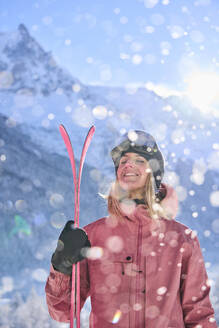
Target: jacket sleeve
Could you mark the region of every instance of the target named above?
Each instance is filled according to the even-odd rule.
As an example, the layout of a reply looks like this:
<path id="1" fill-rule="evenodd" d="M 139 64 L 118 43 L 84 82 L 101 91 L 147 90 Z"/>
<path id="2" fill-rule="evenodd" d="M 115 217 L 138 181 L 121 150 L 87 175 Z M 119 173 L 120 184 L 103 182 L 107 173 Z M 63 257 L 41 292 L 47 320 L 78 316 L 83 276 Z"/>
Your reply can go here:
<path id="1" fill-rule="evenodd" d="M 193 242 L 191 251 L 183 266 L 183 277 L 181 285 L 181 297 L 185 328 L 194 328 L 199 326 L 205 328 L 218 328 L 214 317 L 214 311 L 211 304 L 209 296 L 210 290 L 210 286 L 207 274 L 205 267 L 203 256 L 201 251 L 199 242 L 197 236 L 191 241 Z"/>
<path id="2" fill-rule="evenodd" d="M 71 294 L 71 276 L 66 275 L 55 270 L 51 264 L 50 273 L 45 286 L 46 298 L 49 313 L 52 319 L 61 322 L 70 322 Z M 89 295 L 89 281 L 87 264 L 87 260 L 83 260 L 80 264 L 80 304 L 81 308 L 82 308 L 86 300 Z"/>

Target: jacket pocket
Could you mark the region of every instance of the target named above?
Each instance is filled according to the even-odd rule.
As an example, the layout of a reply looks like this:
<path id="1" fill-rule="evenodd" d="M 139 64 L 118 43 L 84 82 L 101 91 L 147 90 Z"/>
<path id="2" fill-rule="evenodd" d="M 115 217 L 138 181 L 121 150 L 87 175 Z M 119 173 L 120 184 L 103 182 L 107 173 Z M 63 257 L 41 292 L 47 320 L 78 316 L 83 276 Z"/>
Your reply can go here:
<path id="1" fill-rule="evenodd" d="M 132 266 L 133 259 L 133 255 L 129 253 L 123 253 L 121 254 L 114 254 L 111 260 L 115 267 L 118 265 L 119 265 L 120 271 L 122 275 L 125 275 L 127 271 L 128 266 Z"/>
<path id="2" fill-rule="evenodd" d="M 110 254 L 107 259 L 89 260 L 89 272 L 90 282 L 91 294 L 95 295 L 101 293 L 111 293 L 113 294 L 119 291 L 124 291 L 127 285 L 126 278 L 126 274 L 128 266 L 132 265 L 133 259 L 133 254 L 120 253 L 118 254 Z"/>

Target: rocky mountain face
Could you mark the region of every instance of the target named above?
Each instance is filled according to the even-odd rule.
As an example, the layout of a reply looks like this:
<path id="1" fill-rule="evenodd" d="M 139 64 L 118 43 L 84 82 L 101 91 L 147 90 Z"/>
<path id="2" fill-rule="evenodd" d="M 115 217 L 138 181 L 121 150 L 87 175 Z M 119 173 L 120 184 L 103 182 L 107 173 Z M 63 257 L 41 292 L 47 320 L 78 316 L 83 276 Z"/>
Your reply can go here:
<path id="1" fill-rule="evenodd" d="M 72 93 L 72 85 L 79 82 L 77 79 L 72 77 L 69 73 L 58 67 L 50 52 L 46 52 L 30 35 L 26 27 L 22 23 L 15 32 L 10 34 L 0 36 L 1 40 L 0 71 L 8 72 L 8 79 L 5 78 L 5 84 L 1 89 L 13 92 L 23 89 L 27 89 L 34 94 L 40 93 L 44 96 L 46 96 L 53 92 L 58 88 L 63 88 L 66 94 Z"/>

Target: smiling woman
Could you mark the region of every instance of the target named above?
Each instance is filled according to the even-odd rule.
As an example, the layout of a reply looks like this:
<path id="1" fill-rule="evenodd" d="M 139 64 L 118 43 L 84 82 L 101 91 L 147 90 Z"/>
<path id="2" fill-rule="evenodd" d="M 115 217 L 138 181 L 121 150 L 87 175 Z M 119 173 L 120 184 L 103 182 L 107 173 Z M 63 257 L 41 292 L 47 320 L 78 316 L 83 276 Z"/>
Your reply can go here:
<path id="1" fill-rule="evenodd" d="M 90 328 L 111 328 L 115 323 L 117 328 L 146 328 L 166 328 L 173 327 L 182 328 L 197 327 L 216 328 L 214 313 L 209 297 L 210 287 L 199 243 L 195 234 L 189 228 L 174 220 L 177 210 L 177 199 L 173 189 L 162 182 L 164 171 L 164 162 L 163 157 L 153 137 L 144 131 L 135 130 L 126 134 L 118 145 L 110 152 L 115 166 L 116 178 L 108 197 L 108 208 L 109 216 L 100 219 L 86 226 L 82 229 L 73 229 L 73 221 L 68 221 L 59 238 L 57 248 L 52 257 L 52 265 L 46 286 L 47 302 L 50 314 L 54 320 L 68 323 L 70 319 L 70 299 L 72 264 L 80 261 L 80 303 L 82 308 L 89 295 L 91 300 Z M 164 207 L 168 203 L 171 214 L 165 217 Z"/>

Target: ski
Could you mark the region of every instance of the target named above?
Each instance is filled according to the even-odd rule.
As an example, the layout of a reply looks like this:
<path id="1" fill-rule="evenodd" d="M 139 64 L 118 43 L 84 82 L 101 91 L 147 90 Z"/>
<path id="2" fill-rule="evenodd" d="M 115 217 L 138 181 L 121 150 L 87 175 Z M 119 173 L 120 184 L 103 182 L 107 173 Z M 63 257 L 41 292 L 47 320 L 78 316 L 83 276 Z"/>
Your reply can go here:
<path id="1" fill-rule="evenodd" d="M 70 160 L 73 174 L 74 194 L 75 205 L 74 214 L 74 222 L 75 220 L 74 226 L 79 227 L 80 198 L 80 187 L 83 165 L 84 165 L 85 157 L 95 130 L 95 127 L 93 126 L 90 128 L 84 142 L 80 159 L 78 179 L 77 177 L 75 161 L 74 153 L 72 145 L 68 134 L 64 126 L 62 123 L 59 127 L 60 132 L 66 146 Z M 77 264 L 73 264 L 72 269 L 72 275 L 71 298 L 70 321 L 70 328 L 74 328 L 74 317 L 76 313 L 76 328 L 80 328 L 80 263 L 78 262 Z"/>

